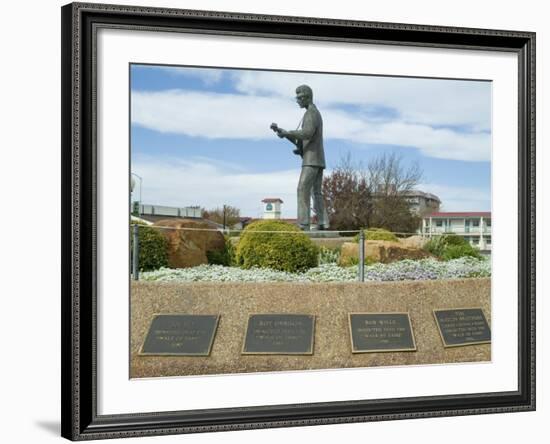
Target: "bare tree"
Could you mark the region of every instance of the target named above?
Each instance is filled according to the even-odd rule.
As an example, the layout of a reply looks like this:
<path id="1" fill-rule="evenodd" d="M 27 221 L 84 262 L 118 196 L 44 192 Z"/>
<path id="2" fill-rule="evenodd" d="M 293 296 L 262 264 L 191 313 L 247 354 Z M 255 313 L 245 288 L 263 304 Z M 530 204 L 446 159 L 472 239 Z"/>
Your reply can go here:
<path id="1" fill-rule="evenodd" d="M 334 229 L 347 230 L 355 230 L 365 226 L 368 219 L 370 200 L 370 190 L 368 184 L 366 172 L 363 168 L 361 164 L 354 164 L 349 154 L 342 158 L 339 163 L 330 175 L 325 176 L 323 183 L 323 194 L 326 202 L 326 206 L 331 226 Z"/>
<path id="2" fill-rule="evenodd" d="M 410 207 L 406 199 L 408 193 L 416 187 L 422 178 L 422 172 L 417 163 L 405 168 L 402 163 L 402 157 L 394 153 L 389 153 L 380 156 L 370 161 L 365 169 L 361 163 L 353 163 L 350 153 L 342 158 L 331 174 L 326 176 L 323 185 L 323 190 L 332 227 L 341 230 L 355 230 L 366 227 L 385 228 L 395 232 L 414 232 L 420 223 L 419 218 L 411 212 Z"/>
<path id="3" fill-rule="evenodd" d="M 385 153 L 369 162 L 368 167 L 368 180 L 371 190 L 379 196 L 401 196 L 413 190 L 418 184 L 422 178 L 422 172 L 419 166 L 416 162 L 405 169 L 402 164 L 402 157 L 393 151 L 392 153 Z"/>
<path id="4" fill-rule="evenodd" d="M 407 200 L 407 195 L 414 190 L 422 178 L 422 172 L 417 162 L 407 167 L 403 167 L 402 156 L 393 152 L 384 154 L 369 162 L 368 169 L 368 179 L 373 200 L 372 211 L 369 218 L 370 227 L 386 228 L 394 232 L 415 232 L 420 223 L 419 217 L 411 211 L 410 206 Z"/>
<path id="5" fill-rule="evenodd" d="M 237 208 L 229 205 L 225 205 L 222 207 L 217 207 L 213 209 L 207 210 L 202 208 L 202 218 L 206 219 L 227 227 L 231 227 L 240 221 L 240 210 Z"/>

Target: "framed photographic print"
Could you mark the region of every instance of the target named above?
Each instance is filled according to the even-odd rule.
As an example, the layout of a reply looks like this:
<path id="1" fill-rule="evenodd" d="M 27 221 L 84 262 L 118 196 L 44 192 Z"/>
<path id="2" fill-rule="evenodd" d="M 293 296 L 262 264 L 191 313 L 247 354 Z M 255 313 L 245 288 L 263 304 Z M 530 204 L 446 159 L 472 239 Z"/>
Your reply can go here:
<path id="1" fill-rule="evenodd" d="M 76 440 L 534 410 L 535 406 L 535 33 L 340 20 L 75 3 L 62 7 L 62 284 L 62 436 Z"/>

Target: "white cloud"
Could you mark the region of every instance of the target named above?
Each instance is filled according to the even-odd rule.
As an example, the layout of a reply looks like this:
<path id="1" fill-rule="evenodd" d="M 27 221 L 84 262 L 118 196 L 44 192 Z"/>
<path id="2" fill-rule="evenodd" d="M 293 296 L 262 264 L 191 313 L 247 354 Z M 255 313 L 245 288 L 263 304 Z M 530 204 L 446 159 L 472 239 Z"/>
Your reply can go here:
<path id="1" fill-rule="evenodd" d="M 150 67 L 155 69 L 159 69 L 164 72 L 172 76 L 177 77 L 192 77 L 197 78 L 201 80 L 203 84 L 208 85 L 215 84 L 222 80 L 223 74 L 223 70 L 214 69 L 196 68 L 186 67 L 184 68 L 176 66 L 159 66 L 155 65 Z M 146 67 L 141 66 L 142 69 Z"/>
<path id="2" fill-rule="evenodd" d="M 296 87 L 304 83 L 312 87 L 315 101 L 321 105 L 350 104 L 363 106 L 372 105 L 395 109 L 403 121 L 431 125 L 464 125 L 476 130 L 491 130 L 491 94 L 490 83 L 459 80 L 369 76 L 360 75 L 350 76 L 323 74 L 266 72 L 258 71 L 236 71 L 232 74 L 237 90 L 247 94 L 292 98 Z"/>
<path id="3" fill-rule="evenodd" d="M 132 91 L 132 122 L 155 131 L 178 133 L 190 136 L 211 138 L 252 139 L 271 139 L 275 136 L 269 128 L 270 123 L 274 121 L 286 129 L 295 129 L 303 113 L 290 98 L 281 96 L 265 96 L 192 92 L 181 90 L 169 90 L 157 92 Z M 417 147 L 425 156 L 440 158 L 471 161 L 490 160 L 491 135 L 485 133 L 466 133 L 444 128 L 434 128 L 424 123 L 416 123 L 402 119 L 387 121 L 373 120 L 361 113 L 354 113 L 336 108 L 328 102 L 324 107 L 320 107 L 323 117 L 325 138 L 343 139 L 364 144 L 385 144 Z"/>
<path id="4" fill-rule="evenodd" d="M 159 160 L 152 157 L 141 156 L 132 162 L 132 171 L 143 177 L 142 199 L 143 203 L 181 207 L 195 205 L 207 208 L 219 207 L 225 204 L 240 208 L 242 216 L 257 217 L 261 216 L 261 200 L 266 197 L 279 197 L 284 201 L 283 210 L 283 217 L 296 217 L 296 188 L 300 170 L 288 170 L 266 173 L 245 172 L 239 167 L 227 163 L 221 164 L 205 158 L 186 160 L 175 158 Z"/>
<path id="5" fill-rule="evenodd" d="M 298 168 L 294 170 L 285 170 L 267 173 L 259 173 L 243 171 L 240 166 L 224 163 L 218 163 L 214 160 L 205 158 L 184 160 L 180 158 L 158 159 L 148 156 L 141 156 L 132 163 L 132 170 L 143 178 L 142 199 L 143 203 L 181 207 L 195 205 L 207 208 L 219 207 L 225 204 L 240 208 L 242 216 L 261 217 L 261 200 L 266 197 L 280 197 L 283 201 L 283 218 L 296 218 L 296 187 L 300 172 Z M 481 188 L 454 186 L 430 183 L 419 185 L 418 189 L 435 194 L 442 200 L 442 211 L 488 211 L 491 207 L 491 198 L 490 191 Z"/>
<path id="6" fill-rule="evenodd" d="M 491 211 L 491 191 L 485 188 L 455 186 L 451 186 L 439 184 L 420 184 L 417 189 L 437 195 L 442 201 L 441 211 Z"/>
<path id="7" fill-rule="evenodd" d="M 230 94 L 191 92 L 180 90 L 169 90 L 160 92 L 132 92 L 132 122 L 154 130 L 210 138 L 233 138 L 255 139 L 274 138 L 274 133 L 268 128 L 273 118 L 285 116 L 287 122 L 299 122 L 301 115 L 300 110 L 292 103 L 281 99 Z"/>

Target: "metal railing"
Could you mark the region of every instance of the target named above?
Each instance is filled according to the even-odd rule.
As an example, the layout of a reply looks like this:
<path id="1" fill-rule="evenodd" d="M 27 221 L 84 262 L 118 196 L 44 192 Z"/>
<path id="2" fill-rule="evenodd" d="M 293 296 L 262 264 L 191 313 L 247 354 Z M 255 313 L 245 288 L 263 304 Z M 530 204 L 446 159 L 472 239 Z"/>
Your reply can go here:
<path id="1" fill-rule="evenodd" d="M 310 231 L 292 230 L 281 231 L 277 230 L 262 230 L 246 231 L 247 234 L 251 234 L 256 233 L 260 234 L 264 233 L 283 234 L 308 234 L 315 238 L 321 234 L 322 238 L 331 239 L 342 239 L 341 234 L 349 235 L 354 234 L 358 234 L 358 261 L 357 280 L 364 283 L 365 277 L 365 261 L 366 257 L 365 244 L 366 234 L 369 230 L 366 228 L 361 230 L 324 230 L 318 231 L 314 230 Z M 247 229 L 231 229 L 207 228 L 175 227 L 155 225 L 147 225 L 132 223 L 131 225 L 132 240 L 131 263 L 131 272 L 133 280 L 139 280 L 139 252 L 140 248 L 139 233 L 140 229 L 176 230 L 185 231 L 218 232 L 225 234 L 238 233 L 243 233 Z M 411 235 L 426 238 L 443 234 L 425 233 L 389 232 L 397 236 Z M 324 237 L 329 234 L 334 234 L 334 237 Z"/>
<path id="2" fill-rule="evenodd" d="M 365 258 L 365 237 L 364 230 L 359 231 L 359 251 L 358 274 L 358 281 L 363 282 L 364 282 L 364 278 L 365 272 L 364 274 Z"/>

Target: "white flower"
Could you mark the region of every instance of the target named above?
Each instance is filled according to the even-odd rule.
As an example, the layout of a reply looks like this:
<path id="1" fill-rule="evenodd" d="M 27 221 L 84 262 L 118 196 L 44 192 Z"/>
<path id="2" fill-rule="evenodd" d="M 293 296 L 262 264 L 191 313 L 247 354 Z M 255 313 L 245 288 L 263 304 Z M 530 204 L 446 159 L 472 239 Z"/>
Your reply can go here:
<path id="1" fill-rule="evenodd" d="M 357 281 L 357 266 L 341 267 L 334 263 L 324 263 L 303 273 L 292 273 L 261 268 L 243 269 L 236 267 L 227 267 L 220 265 L 202 265 L 190 268 L 176 269 L 161 268 L 159 270 L 141 273 L 142 279 L 148 281 L 173 281 L 192 282 L 196 281 L 217 282 L 346 282 Z M 412 260 L 405 260 L 389 264 L 383 264 L 379 263 L 365 267 L 365 281 L 374 281 L 426 280 L 477 277 L 491 277 L 491 262 L 487 259 L 476 259 L 469 256 L 444 262 L 432 259 Z"/>

